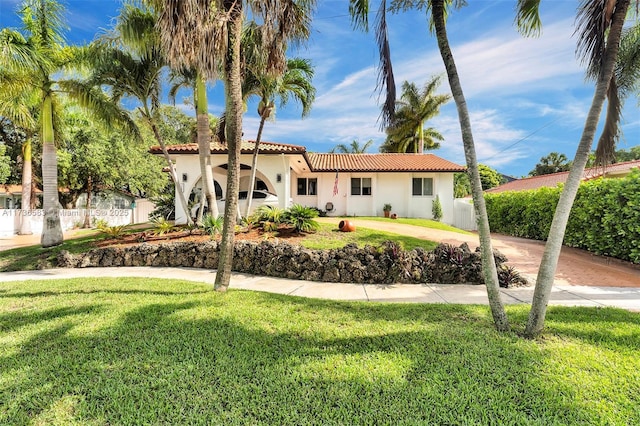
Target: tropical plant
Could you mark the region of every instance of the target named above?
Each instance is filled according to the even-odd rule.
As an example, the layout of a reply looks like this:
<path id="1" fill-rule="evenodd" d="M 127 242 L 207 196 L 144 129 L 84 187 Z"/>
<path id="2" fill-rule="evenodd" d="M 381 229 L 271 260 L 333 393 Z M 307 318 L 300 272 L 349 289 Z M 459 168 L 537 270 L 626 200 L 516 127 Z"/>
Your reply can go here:
<path id="1" fill-rule="evenodd" d="M 471 194 L 471 188 L 469 178 L 467 173 L 454 173 L 454 198 L 462 198 L 466 197 Z"/>
<path id="2" fill-rule="evenodd" d="M 312 208 L 303 206 L 299 204 L 293 204 L 286 212 L 285 219 L 286 217 L 286 222 L 293 226 L 296 233 L 305 232 L 312 232 L 318 229 L 321 225 L 313 219 L 318 216 L 317 210 Z"/>
<path id="3" fill-rule="evenodd" d="M 578 190 L 585 167 L 588 160 L 600 116 L 607 96 L 614 96 L 611 84 L 617 59 L 625 18 L 630 5 L 630 0 L 609 0 L 605 2 L 599 1 L 584 1 L 578 11 L 576 32 L 579 38 L 577 51 L 587 64 L 589 77 L 597 77 L 595 91 L 591 106 L 587 115 L 582 135 L 575 156 L 556 209 L 543 255 L 537 277 L 531 309 L 525 330 L 525 336 L 536 337 L 543 330 L 546 311 L 553 284 L 558 261 L 571 209 Z"/>
<path id="4" fill-rule="evenodd" d="M 340 144 L 336 145 L 335 147 L 330 150 L 330 153 L 355 153 L 353 154 L 365 153 L 369 147 L 373 144 L 373 140 L 369 138 L 369 140 L 361 146 L 358 140 L 353 140 L 350 145 Z"/>
<path id="5" fill-rule="evenodd" d="M 387 203 L 383 205 L 383 211 L 386 212 L 390 212 L 392 209 L 392 205 Z"/>
<path id="6" fill-rule="evenodd" d="M 261 27 L 263 46 L 269 52 L 263 56 L 266 60 L 264 69 L 267 74 L 277 76 L 286 70 L 285 50 L 288 43 L 307 39 L 310 33 L 310 12 L 315 6 L 315 0 L 283 0 L 276 2 L 261 0 L 215 0 L 207 3 L 196 0 L 146 0 L 156 6 L 159 13 L 158 26 L 168 60 L 173 68 L 193 67 L 207 79 L 216 78 L 220 73 L 225 84 L 225 132 L 228 154 L 227 182 L 224 221 L 218 268 L 214 288 L 219 291 L 226 291 L 230 281 L 238 199 L 243 106 L 241 48 L 242 32 L 245 8 L 250 8 L 254 17 L 264 23 Z"/>
<path id="7" fill-rule="evenodd" d="M 529 172 L 529 176 L 536 176 L 549 174 L 566 171 L 570 170 L 570 164 L 565 154 L 560 153 L 556 152 L 552 152 L 546 156 L 541 157 L 539 163 L 535 165 L 535 168 Z"/>
<path id="8" fill-rule="evenodd" d="M 301 104 L 303 118 L 310 112 L 311 106 L 315 98 L 315 89 L 311 82 L 314 72 L 313 68 L 308 60 L 297 58 L 287 60 L 287 67 L 283 74 L 274 76 L 265 73 L 262 65 L 265 61 L 263 57 L 261 60 L 248 61 L 245 72 L 245 77 L 243 83 L 243 96 L 247 99 L 253 96 L 259 97 L 258 111 L 260 122 L 255 142 L 249 183 L 247 203 L 245 216 L 249 215 L 253 196 L 260 143 L 264 126 L 267 119 L 275 117 L 275 99 L 280 98 L 280 108 L 287 104 L 290 96 Z M 263 53 L 267 51 L 261 48 L 259 52 Z M 248 42 L 257 43 L 255 39 Z"/>
<path id="9" fill-rule="evenodd" d="M 22 186 L 21 197 L 21 203 L 22 209 L 31 209 L 32 199 L 31 197 L 33 178 L 32 163 L 32 141 L 35 134 L 38 133 L 38 125 L 37 120 L 40 98 L 35 87 L 30 90 L 21 90 L 16 94 L 12 87 L 15 80 L 10 78 L 6 78 L 5 72 L 0 71 L 0 116 L 8 117 L 13 125 L 23 130 L 24 134 L 24 138 L 21 149 L 22 165 L 21 182 Z M 26 220 L 24 215 L 20 224 L 19 235 L 28 235 L 32 234 L 31 225 L 31 220 Z M 25 77 L 19 77 L 17 81 L 23 81 Z"/>
<path id="10" fill-rule="evenodd" d="M 154 219 L 163 218 L 169 220 L 175 220 L 175 197 L 172 190 L 174 185 L 168 185 L 163 192 L 156 196 L 150 198 L 150 201 L 154 203 L 155 207 L 149 216 L 152 220 Z"/>
<path id="11" fill-rule="evenodd" d="M 162 217 L 158 217 L 150 220 L 151 224 L 152 224 L 154 229 L 154 233 L 158 235 L 163 235 L 166 233 L 171 232 L 174 228 L 174 224 Z"/>
<path id="12" fill-rule="evenodd" d="M 466 3 L 462 0 L 394 0 L 392 4 L 391 11 L 396 12 L 417 8 L 431 13 L 430 28 L 434 30 L 445 67 L 449 83 L 458 112 L 467 167 L 470 180 L 481 249 L 483 276 L 486 286 L 490 306 L 496 328 L 502 332 L 511 329 L 500 296 L 498 277 L 493 255 L 489 226 L 482 190 L 469 113 L 453 56 L 449 43 L 445 24 L 446 8 L 451 6 L 458 8 Z M 395 93 L 392 87 L 393 79 L 388 42 L 386 20 L 386 0 L 381 0 L 378 15 L 377 35 L 381 64 L 379 68 L 381 85 L 386 91 L 387 95 L 383 110 L 382 117 L 388 119 L 387 124 L 393 123 L 395 108 Z M 369 0 L 350 0 L 350 10 L 352 17 L 357 25 L 366 29 Z M 393 93 L 393 100 L 389 97 Z"/>
<path id="13" fill-rule="evenodd" d="M 443 136 L 432 127 L 424 128 L 425 122 L 438 114 L 440 107 L 450 100 L 450 95 L 434 95 L 435 90 L 440 86 L 440 76 L 433 76 L 420 91 L 415 83 L 403 82 L 401 98 L 396 101 L 396 108 L 391 125 L 386 129 L 387 138 L 382 148 L 384 152 L 406 152 L 423 153 L 423 149 L 437 149 L 441 145 L 436 141 L 444 141 Z"/>
<path id="14" fill-rule="evenodd" d="M 125 112 L 109 102 L 101 91 L 95 89 L 74 78 L 66 78 L 61 71 L 76 63 L 78 54 L 64 45 L 63 28 L 63 7 L 56 0 L 25 0 L 20 10 L 23 26 L 23 32 L 4 28 L 0 33 L 0 50 L 4 51 L 0 59 L 3 89 L 17 97 L 27 92 L 37 94 L 40 112 L 38 116 L 41 124 L 40 138 L 43 144 L 42 165 L 44 223 L 41 240 L 42 247 L 47 247 L 61 244 L 63 240 L 62 228 L 60 224 L 56 154 L 54 124 L 57 120 L 57 113 L 60 93 L 65 93 L 75 99 L 81 106 L 89 108 L 108 125 L 120 120 L 128 123 L 128 118 Z"/>
<path id="15" fill-rule="evenodd" d="M 196 220 L 197 223 L 202 223 L 205 204 L 211 207 L 210 215 L 217 219 L 219 213 L 215 193 L 210 150 L 211 134 L 207 98 L 206 83 L 202 76 L 193 68 L 183 68 L 178 72 L 173 72 L 172 79 L 174 83 L 169 92 L 170 99 L 175 103 L 175 97 L 178 89 L 187 86 L 193 90 L 197 124 L 196 130 L 203 196 L 200 200 L 200 206 Z"/>
<path id="16" fill-rule="evenodd" d="M 107 224 L 103 223 L 97 223 L 96 228 L 102 233 L 112 238 L 116 238 L 117 239 L 121 238 L 125 235 L 129 225 L 117 225 L 111 226 Z"/>
<path id="17" fill-rule="evenodd" d="M 163 69 L 166 63 L 159 44 L 158 35 L 155 29 L 156 14 L 152 9 L 136 7 L 130 4 L 125 4 L 112 31 L 104 35 L 94 44 L 91 58 L 92 72 L 87 80 L 88 84 L 100 87 L 105 86 L 110 89 L 112 102 L 119 103 L 124 97 L 136 99 L 139 104 L 137 111 L 152 131 L 163 153 L 169 174 L 174 184 L 175 192 L 186 217 L 187 225 L 192 222 L 188 209 L 188 204 L 176 173 L 174 165 L 168 153 L 165 141 L 159 130 L 158 122 Z"/>
<path id="18" fill-rule="evenodd" d="M 224 223 L 224 217 L 220 216 L 216 217 L 210 214 L 205 214 L 202 220 L 202 224 L 205 231 L 206 232 L 213 237 L 214 236 L 222 232 L 223 227 Z"/>
<path id="19" fill-rule="evenodd" d="M 482 190 L 486 190 L 501 185 L 503 182 L 503 178 L 501 174 L 496 170 L 488 166 L 483 164 L 479 164 L 478 167 L 482 189 Z"/>

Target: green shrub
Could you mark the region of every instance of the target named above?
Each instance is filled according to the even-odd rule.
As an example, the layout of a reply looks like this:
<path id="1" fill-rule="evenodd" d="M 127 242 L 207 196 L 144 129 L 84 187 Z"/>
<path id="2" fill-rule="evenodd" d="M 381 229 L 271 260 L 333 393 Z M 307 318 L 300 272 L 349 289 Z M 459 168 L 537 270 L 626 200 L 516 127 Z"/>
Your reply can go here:
<path id="1" fill-rule="evenodd" d="M 203 218 L 203 228 L 209 235 L 214 236 L 222 232 L 223 227 L 224 223 L 224 216 L 219 216 L 216 218 L 209 214 L 206 214 Z"/>
<path id="2" fill-rule="evenodd" d="M 436 197 L 432 205 L 432 215 L 434 220 L 436 221 L 440 221 L 443 217 L 442 206 L 438 195 L 436 195 Z"/>
<path id="3" fill-rule="evenodd" d="M 129 225 L 122 225 L 110 226 L 107 224 L 105 225 L 103 224 L 96 228 L 102 233 L 112 238 L 120 238 L 124 236 Z"/>
<path id="4" fill-rule="evenodd" d="M 172 222 L 167 221 L 165 218 L 161 217 L 157 218 L 155 218 L 150 221 L 153 224 L 154 228 L 154 232 L 158 235 L 162 235 L 173 230 L 174 226 Z"/>
<path id="5" fill-rule="evenodd" d="M 635 170 L 629 175 L 620 179 L 596 179 L 584 182 L 580 185 L 567 226 L 564 241 L 565 245 L 587 250 L 593 253 L 640 263 L 640 171 Z M 550 188 L 545 187 L 537 190 L 491 194 L 485 194 L 488 215 L 492 231 L 520 237 L 546 241 L 562 187 Z"/>
<path id="6" fill-rule="evenodd" d="M 313 219 L 318 217 L 318 210 L 309 207 L 305 207 L 299 204 L 294 204 L 287 210 L 285 215 L 286 219 L 286 222 L 293 226 L 297 233 L 304 232 L 311 232 L 317 230 L 320 226 L 318 222 Z"/>

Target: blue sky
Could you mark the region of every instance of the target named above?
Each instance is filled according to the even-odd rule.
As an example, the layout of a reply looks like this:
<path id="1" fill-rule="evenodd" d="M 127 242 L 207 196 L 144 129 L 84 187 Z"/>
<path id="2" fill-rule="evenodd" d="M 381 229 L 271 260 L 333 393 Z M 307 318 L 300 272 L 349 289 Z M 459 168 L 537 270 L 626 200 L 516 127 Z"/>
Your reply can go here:
<path id="1" fill-rule="evenodd" d="M 478 159 L 506 174 L 517 176 L 526 175 L 544 155 L 555 150 L 573 158 L 593 94 L 594 82 L 585 82 L 582 68 L 575 57 L 574 16 L 578 0 L 558 0 L 542 2 L 543 33 L 539 38 L 524 38 L 514 28 L 513 21 L 515 0 L 471 0 L 468 6 L 452 13 L 448 23 L 448 32 L 471 116 Z M 275 121 L 266 123 L 262 140 L 304 145 L 309 151 L 326 152 L 339 143 L 349 144 L 354 138 L 363 143 L 372 138 L 375 145 L 368 152 L 376 152 L 385 138 L 378 125 L 380 108 L 376 91 L 377 50 L 373 35 L 352 31 L 347 0 L 319 0 L 314 19 L 312 36 L 307 46 L 289 54 L 310 59 L 315 67 L 316 100 L 308 118 L 300 119 L 301 108 L 293 103 L 277 110 Z M 443 75 L 439 93 L 449 92 L 435 38 L 428 31 L 424 12 L 415 11 L 391 16 L 389 22 L 392 59 L 398 88 L 406 79 L 421 86 L 434 75 Z M 102 29 L 109 27 L 121 4 L 120 0 L 67 0 L 68 42 L 72 44 L 88 42 Z M 439 130 L 446 137 L 441 148 L 432 153 L 464 165 L 464 157 L 456 109 L 452 101 L 442 108 L 440 115 L 427 124 Z M 623 137 L 618 148 L 627 148 L 640 144 L 640 110 L 636 99 L 628 99 L 623 114 Z M 17 0 L 0 0 L 0 26 L 19 26 L 15 11 Z M 255 104 L 250 104 L 244 119 L 244 138 L 255 139 L 258 123 Z M 218 116 L 223 110 L 222 84 L 218 82 L 210 87 L 210 112 Z M 180 94 L 188 98 L 189 93 L 185 91 Z"/>

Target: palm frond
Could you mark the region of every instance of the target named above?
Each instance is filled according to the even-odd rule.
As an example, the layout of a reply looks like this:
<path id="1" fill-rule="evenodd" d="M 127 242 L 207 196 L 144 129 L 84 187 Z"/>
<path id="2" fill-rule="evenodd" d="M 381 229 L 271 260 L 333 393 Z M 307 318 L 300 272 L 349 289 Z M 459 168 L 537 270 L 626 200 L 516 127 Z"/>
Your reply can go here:
<path id="1" fill-rule="evenodd" d="M 382 107 L 381 116 L 381 128 L 384 128 L 392 122 L 395 110 L 396 94 L 396 89 L 391 58 L 386 17 L 386 0 L 381 0 L 381 5 L 378 11 L 376 26 L 376 38 L 378 46 L 380 62 L 378 69 L 377 89 L 380 93 L 384 92 L 385 96 L 385 100 Z"/>
<path id="2" fill-rule="evenodd" d="M 542 25 L 539 14 L 539 10 L 540 0 L 518 0 L 516 8 L 516 19 L 515 17 L 516 26 L 520 33 L 526 36 L 539 36 L 541 31 Z"/>
<path id="3" fill-rule="evenodd" d="M 587 77 L 594 79 L 598 76 L 606 45 L 607 30 L 611 21 L 611 16 L 613 12 L 616 0 L 605 0 L 599 1 L 583 0 L 578 9 L 576 20 L 576 28 L 575 33 L 578 37 L 576 53 L 581 63 L 585 64 L 587 69 Z"/>
<path id="4" fill-rule="evenodd" d="M 620 124 L 622 104 L 618 95 L 618 88 L 615 80 L 615 76 L 612 76 L 607 93 L 607 112 L 605 122 L 602 133 L 598 141 L 596 152 L 596 164 L 604 167 L 612 162 L 615 158 L 615 147 L 620 135 Z"/>

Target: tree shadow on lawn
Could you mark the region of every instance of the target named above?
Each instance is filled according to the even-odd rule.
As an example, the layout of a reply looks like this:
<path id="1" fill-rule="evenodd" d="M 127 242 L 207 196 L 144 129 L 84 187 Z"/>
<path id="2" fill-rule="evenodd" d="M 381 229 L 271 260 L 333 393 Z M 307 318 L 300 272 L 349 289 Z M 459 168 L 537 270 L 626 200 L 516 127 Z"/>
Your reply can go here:
<path id="1" fill-rule="evenodd" d="M 232 291 L 225 294 L 182 294 L 178 303 L 175 294 L 132 295 L 132 305 L 116 307 L 122 311 L 116 323 L 93 331 L 92 324 L 105 309 L 90 312 L 92 317 L 71 318 L 73 310 L 60 310 L 57 324 L 26 339 L 0 359 L 2 381 L 0 423 L 24 424 L 29 422 L 64 423 L 72 421 L 120 424 L 255 423 L 287 424 L 362 423 L 445 423 L 608 422 L 598 408 L 577 397 L 575 388 L 561 380 L 549 380 L 545 352 L 538 343 L 495 332 L 479 314 L 483 308 L 466 306 L 374 305 L 312 300 L 258 293 Z M 23 313 L 9 313 L 2 319 L 17 318 Z M 55 320 L 54 309 L 47 314 Z M 87 326 L 89 331 L 77 332 Z"/>

